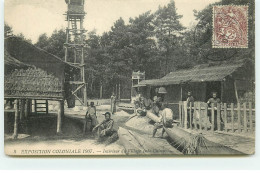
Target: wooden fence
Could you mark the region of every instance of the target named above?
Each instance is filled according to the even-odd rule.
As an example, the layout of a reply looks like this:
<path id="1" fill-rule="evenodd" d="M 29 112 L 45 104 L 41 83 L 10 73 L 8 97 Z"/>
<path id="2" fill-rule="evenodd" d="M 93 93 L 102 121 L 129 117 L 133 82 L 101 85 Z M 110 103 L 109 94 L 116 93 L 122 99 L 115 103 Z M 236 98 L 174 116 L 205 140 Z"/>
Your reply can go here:
<path id="1" fill-rule="evenodd" d="M 255 110 L 253 107 L 252 103 L 239 103 L 235 104 L 233 103 L 229 104 L 225 103 L 218 104 L 214 106 L 214 104 L 208 106 L 208 104 L 203 102 L 195 102 L 188 105 L 186 101 L 182 102 L 179 102 L 179 113 L 180 123 L 181 127 L 188 129 L 204 131 L 221 131 L 235 133 L 253 133 L 255 130 Z"/>

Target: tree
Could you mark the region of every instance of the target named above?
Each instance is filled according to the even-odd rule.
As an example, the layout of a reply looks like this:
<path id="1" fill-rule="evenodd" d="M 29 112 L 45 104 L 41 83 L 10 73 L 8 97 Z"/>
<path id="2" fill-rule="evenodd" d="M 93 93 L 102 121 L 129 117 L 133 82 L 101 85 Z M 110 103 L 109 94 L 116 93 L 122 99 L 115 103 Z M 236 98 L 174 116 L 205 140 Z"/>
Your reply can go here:
<path id="1" fill-rule="evenodd" d="M 48 38 L 46 33 L 42 34 L 41 34 L 38 39 L 37 43 L 34 45 L 45 50 L 47 49 L 49 42 L 49 38 Z"/>
<path id="2" fill-rule="evenodd" d="M 4 37 L 7 37 L 13 35 L 13 31 L 11 26 L 10 26 L 6 23 L 4 23 Z"/>
<path id="3" fill-rule="evenodd" d="M 175 64 L 169 63 L 169 61 L 174 59 L 174 51 L 177 50 L 179 42 L 182 36 L 182 32 L 185 28 L 181 25 L 179 20 L 183 17 L 182 16 L 177 14 L 175 4 L 176 3 L 172 0 L 171 0 L 169 4 L 167 6 L 161 7 L 156 11 L 155 16 L 154 24 L 155 28 L 155 34 L 157 39 L 158 49 L 159 47 L 161 53 L 161 57 L 165 57 L 161 60 L 164 61 L 165 71 L 162 64 L 163 62 L 160 63 L 161 69 L 164 75 L 169 72 L 169 66 Z"/>

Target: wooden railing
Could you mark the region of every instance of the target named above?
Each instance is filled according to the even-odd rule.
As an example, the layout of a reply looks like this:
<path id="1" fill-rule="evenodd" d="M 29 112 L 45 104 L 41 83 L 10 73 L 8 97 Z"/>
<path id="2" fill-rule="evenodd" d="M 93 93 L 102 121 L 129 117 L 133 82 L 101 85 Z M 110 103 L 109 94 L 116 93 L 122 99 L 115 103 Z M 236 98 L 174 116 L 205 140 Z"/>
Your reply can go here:
<path id="1" fill-rule="evenodd" d="M 252 103 L 239 103 L 235 104 L 233 103 L 229 104 L 225 103 L 219 103 L 214 106 L 214 104 L 209 105 L 203 102 L 195 102 L 188 105 L 186 101 L 184 102 L 179 102 L 179 112 L 180 126 L 184 128 L 189 129 L 203 131 L 210 131 L 212 132 L 216 130 L 219 131 L 235 133 L 253 133 L 255 130 L 255 110 L 253 107 Z"/>

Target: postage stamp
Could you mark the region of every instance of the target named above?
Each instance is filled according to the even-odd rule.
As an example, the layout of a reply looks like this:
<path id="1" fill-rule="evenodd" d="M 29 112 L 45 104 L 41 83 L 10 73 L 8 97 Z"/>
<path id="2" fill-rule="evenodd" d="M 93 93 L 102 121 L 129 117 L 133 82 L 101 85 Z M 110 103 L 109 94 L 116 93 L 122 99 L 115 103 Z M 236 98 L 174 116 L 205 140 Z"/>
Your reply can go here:
<path id="1" fill-rule="evenodd" d="M 248 48 L 248 6 L 242 6 L 228 5 L 226 6 L 214 6 L 213 9 L 213 30 L 212 47 L 215 48 Z"/>

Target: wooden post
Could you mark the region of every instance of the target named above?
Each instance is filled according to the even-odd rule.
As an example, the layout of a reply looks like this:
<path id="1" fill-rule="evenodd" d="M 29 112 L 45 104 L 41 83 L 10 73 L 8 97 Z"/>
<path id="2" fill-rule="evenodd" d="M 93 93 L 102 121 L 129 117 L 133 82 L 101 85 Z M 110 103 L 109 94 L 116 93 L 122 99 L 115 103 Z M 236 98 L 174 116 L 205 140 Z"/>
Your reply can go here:
<path id="1" fill-rule="evenodd" d="M 231 127 L 232 129 L 231 130 L 233 134 L 234 132 L 234 103 L 231 103 Z"/>
<path id="2" fill-rule="evenodd" d="M 48 100 L 46 100 L 46 114 L 50 113 L 49 112 L 48 105 Z"/>
<path id="3" fill-rule="evenodd" d="M 243 119 L 244 123 L 244 131 L 242 132 L 246 133 L 247 131 L 247 114 L 246 107 L 246 103 L 243 103 L 243 107 L 244 117 L 243 115 L 244 121 Z"/>
<path id="4" fill-rule="evenodd" d="M 238 133 L 242 132 L 241 131 L 241 107 L 239 102 L 237 108 L 238 122 Z"/>
<path id="5" fill-rule="evenodd" d="M 207 103 L 204 104 L 205 106 L 204 105 L 205 109 L 205 125 L 204 130 L 207 131 L 208 129 L 208 104 Z"/>
<path id="6" fill-rule="evenodd" d="M 14 109 L 15 109 L 15 113 L 14 128 L 13 139 L 17 139 L 18 135 L 18 127 L 19 123 L 18 125 L 19 121 L 18 123 L 19 119 L 19 115 L 18 104 L 18 100 L 15 100 Z"/>
<path id="7" fill-rule="evenodd" d="M 211 120 L 212 126 L 211 127 L 211 131 L 214 132 L 214 127 L 215 129 L 214 125 L 215 127 L 215 120 L 214 109 L 214 105 L 212 102 L 211 107 Z"/>
<path id="8" fill-rule="evenodd" d="M 199 126 L 201 132 L 202 128 L 202 120 L 201 107 L 201 103 L 199 101 L 198 105 L 199 103 L 199 118 L 200 128 Z"/>
<path id="9" fill-rule="evenodd" d="M 57 134 L 61 134 L 62 132 L 62 122 L 64 114 L 64 101 L 62 100 L 63 101 L 58 101 L 59 105 L 59 107 L 57 117 Z"/>
<path id="10" fill-rule="evenodd" d="M 197 126 L 196 113 L 196 106 L 197 106 L 194 102 L 194 112 L 193 113 L 195 117 L 194 121 L 194 125 L 196 131 L 197 130 Z"/>
<path id="11" fill-rule="evenodd" d="M 101 83 L 100 90 L 100 99 L 102 99 L 102 95 L 103 91 L 102 89 L 102 85 Z"/>
<path id="12" fill-rule="evenodd" d="M 220 124 L 221 118 L 220 117 L 221 109 L 219 108 L 221 108 L 219 103 L 217 103 L 217 127 L 218 131 L 220 131 L 220 127 L 221 123 Z"/>
<path id="13" fill-rule="evenodd" d="M 34 103 L 34 111 L 36 115 L 37 113 L 37 102 L 35 98 Z"/>
<path id="14" fill-rule="evenodd" d="M 120 89 L 121 91 L 121 86 L 119 82 L 119 87 L 118 90 L 119 90 L 118 97 L 119 101 L 121 97 L 121 93 Z"/>
<path id="15" fill-rule="evenodd" d="M 250 126 L 250 130 L 251 134 L 253 132 L 253 128 L 252 115 L 253 117 L 252 112 L 252 102 L 249 102 L 249 116 Z"/>
<path id="16" fill-rule="evenodd" d="M 224 120 L 224 124 L 225 132 L 227 132 L 227 105 L 228 104 L 224 103 L 224 118 L 223 116 Z"/>
<path id="17" fill-rule="evenodd" d="M 27 121 L 29 114 L 29 101 L 27 98 L 25 101 L 25 111 L 24 112 L 25 118 Z"/>
<path id="18" fill-rule="evenodd" d="M 20 111 L 20 121 L 23 121 L 24 120 L 25 108 L 25 101 L 26 100 L 22 99 L 20 101 L 19 99 Z"/>
<path id="19" fill-rule="evenodd" d="M 179 101 L 179 115 L 180 125 L 182 128 L 182 108 L 181 103 L 183 102 Z"/>
<path id="20" fill-rule="evenodd" d="M 185 113 L 184 102 L 182 102 L 182 127 L 186 126 L 184 125 L 185 119 Z"/>
<path id="21" fill-rule="evenodd" d="M 184 128 L 187 129 L 187 121 L 188 115 L 187 117 L 188 111 L 186 102 L 184 102 L 183 106 L 185 110 L 184 111 L 185 115 L 184 116 Z"/>
<path id="22" fill-rule="evenodd" d="M 190 102 L 189 108 L 190 106 L 189 113 L 190 116 L 188 117 L 190 118 L 189 123 L 190 121 L 190 129 L 192 129 L 192 118 L 193 120 L 192 116 L 193 118 L 192 113 L 192 103 Z"/>

